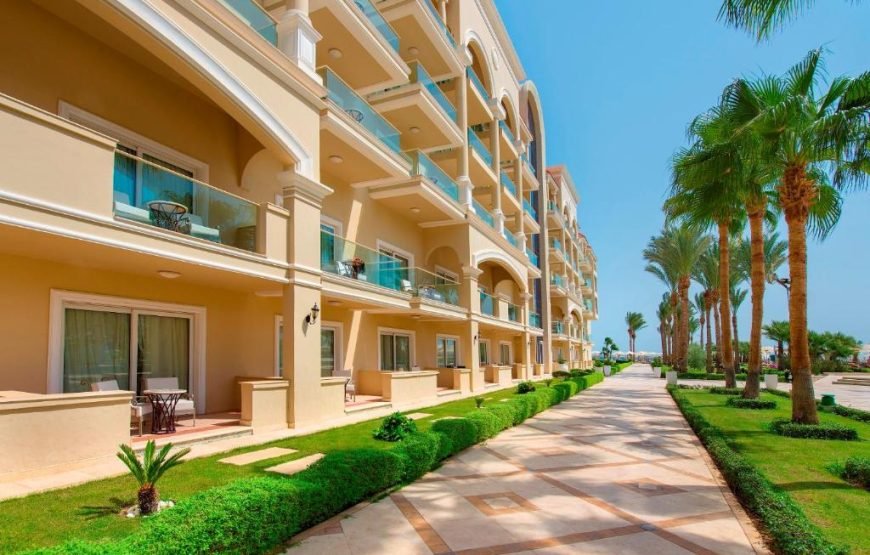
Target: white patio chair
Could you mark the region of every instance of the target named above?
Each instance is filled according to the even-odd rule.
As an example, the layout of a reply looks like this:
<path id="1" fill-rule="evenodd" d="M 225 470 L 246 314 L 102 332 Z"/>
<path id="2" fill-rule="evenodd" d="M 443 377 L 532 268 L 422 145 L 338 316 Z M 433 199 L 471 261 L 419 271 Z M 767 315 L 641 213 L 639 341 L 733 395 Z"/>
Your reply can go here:
<path id="1" fill-rule="evenodd" d="M 342 377 L 346 378 L 345 387 L 345 400 L 350 396 L 351 400 L 355 402 L 356 395 L 356 391 L 355 384 L 352 379 L 353 378 L 352 373 L 353 375 L 352 369 L 347 369 L 339 371 L 334 371 L 333 375 L 337 377 Z"/>
<path id="2" fill-rule="evenodd" d="M 143 436 L 143 423 L 150 416 L 152 408 L 150 404 L 141 397 L 134 397 L 131 401 L 131 420 L 138 425 L 139 436 Z M 114 379 L 91 383 L 90 387 L 92 391 L 120 391 L 118 381 Z"/>
<path id="3" fill-rule="evenodd" d="M 192 426 L 195 427 L 196 417 L 195 405 L 193 396 L 188 392 L 178 400 L 175 411 L 176 423 L 179 416 L 191 415 L 192 419 Z M 177 377 L 159 377 L 157 378 L 145 378 L 145 390 L 180 389 Z"/>

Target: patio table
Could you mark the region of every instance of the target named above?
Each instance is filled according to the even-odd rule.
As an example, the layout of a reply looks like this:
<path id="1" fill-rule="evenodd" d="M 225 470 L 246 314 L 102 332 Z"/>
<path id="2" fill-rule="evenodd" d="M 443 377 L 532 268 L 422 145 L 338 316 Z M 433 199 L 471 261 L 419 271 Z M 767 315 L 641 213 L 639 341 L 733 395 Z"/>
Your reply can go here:
<path id="1" fill-rule="evenodd" d="M 178 400 L 188 392 L 186 390 L 178 389 L 161 389 L 157 390 L 147 390 L 143 392 L 152 405 L 152 415 L 151 430 L 153 434 L 170 433 L 175 433 L 175 411 Z"/>
<path id="2" fill-rule="evenodd" d="M 173 231 L 179 231 L 179 225 L 182 221 L 182 217 L 188 212 L 188 208 L 181 204 L 174 202 L 163 200 L 157 200 L 146 203 L 153 214 L 156 226 Z"/>

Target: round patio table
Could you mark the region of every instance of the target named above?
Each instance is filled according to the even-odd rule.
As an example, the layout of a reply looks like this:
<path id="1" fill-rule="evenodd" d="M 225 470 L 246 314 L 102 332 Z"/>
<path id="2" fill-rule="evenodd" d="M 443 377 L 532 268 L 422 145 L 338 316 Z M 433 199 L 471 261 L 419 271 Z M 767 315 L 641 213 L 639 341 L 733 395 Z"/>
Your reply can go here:
<path id="1" fill-rule="evenodd" d="M 146 203 L 148 206 L 154 218 L 155 226 L 174 231 L 177 231 L 182 218 L 188 211 L 187 207 L 179 203 L 163 200 L 157 200 Z"/>
<path id="2" fill-rule="evenodd" d="M 153 434 L 170 433 L 175 433 L 175 411 L 178 400 L 187 392 L 181 389 L 161 389 L 157 390 L 147 390 L 143 392 L 150 402 L 152 406 L 152 415 L 151 430 Z"/>

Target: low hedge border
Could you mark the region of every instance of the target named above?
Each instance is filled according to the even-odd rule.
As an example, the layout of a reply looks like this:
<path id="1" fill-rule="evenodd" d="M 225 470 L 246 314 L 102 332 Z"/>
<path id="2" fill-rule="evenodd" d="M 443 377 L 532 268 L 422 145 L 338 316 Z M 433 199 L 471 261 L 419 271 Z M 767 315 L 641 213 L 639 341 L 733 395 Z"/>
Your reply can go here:
<path id="1" fill-rule="evenodd" d="M 735 396 L 742 395 L 743 391 L 742 388 L 730 388 L 718 386 L 710 387 L 710 393 L 714 394 L 723 395 L 733 395 Z"/>
<path id="2" fill-rule="evenodd" d="M 840 405 L 835 405 L 833 408 L 833 412 L 838 415 L 858 421 L 863 422 L 870 422 L 870 412 Z"/>
<path id="3" fill-rule="evenodd" d="M 787 555 L 804 555 L 808 554 L 841 555 L 848 553 L 848 549 L 832 544 L 824 538 L 818 528 L 809 521 L 801 509 L 788 494 L 775 487 L 759 470 L 740 454 L 731 448 L 721 430 L 714 426 L 684 397 L 685 393 L 671 385 L 668 389 L 686 420 L 704 445 L 722 473 L 732 491 L 746 509 L 757 518 L 766 531 L 775 552 Z"/>
<path id="4" fill-rule="evenodd" d="M 854 456 L 846 459 L 841 475 L 843 479 L 849 482 L 865 489 L 870 490 L 870 459 L 864 457 Z"/>
<path id="5" fill-rule="evenodd" d="M 678 379 L 689 380 L 725 380 L 725 373 L 715 373 L 693 372 L 689 372 L 682 372 L 678 374 Z M 735 373 L 735 379 L 739 381 L 745 381 L 748 377 L 748 373 Z M 767 372 L 770 374 L 776 374 L 780 378 L 784 379 L 784 372 Z M 765 374 L 761 374 L 762 381 Z"/>
<path id="6" fill-rule="evenodd" d="M 442 460 L 494 435 L 602 381 L 603 374 L 594 373 L 570 378 L 547 387 L 539 386 L 535 391 L 471 411 L 463 417 L 440 419 L 433 423 L 429 431 L 415 433 L 398 442 L 390 450 L 362 449 L 330 453 L 306 470 L 291 477 L 261 476 L 236 480 L 226 485 L 202 491 L 178 502 L 174 508 L 145 519 L 138 531 L 120 541 L 110 544 L 72 540 L 56 546 L 24 552 L 31 555 L 114 555 L 145 552 L 157 555 L 181 553 L 190 554 L 230 553 L 247 554 L 269 552 L 303 530 L 315 525 L 360 502 L 417 479 L 440 464 Z"/>
<path id="7" fill-rule="evenodd" d="M 788 420 L 780 418 L 775 420 L 770 423 L 770 428 L 773 432 L 786 437 L 807 439 L 838 440 L 853 441 L 858 439 L 858 434 L 855 429 L 837 424 L 824 423 L 820 424 L 805 424 L 795 423 Z"/>
<path id="8" fill-rule="evenodd" d="M 743 409 L 762 410 L 767 410 L 776 409 L 777 404 L 774 400 L 751 399 L 747 399 L 740 397 L 731 397 L 727 399 L 726 404 L 731 407 Z"/>

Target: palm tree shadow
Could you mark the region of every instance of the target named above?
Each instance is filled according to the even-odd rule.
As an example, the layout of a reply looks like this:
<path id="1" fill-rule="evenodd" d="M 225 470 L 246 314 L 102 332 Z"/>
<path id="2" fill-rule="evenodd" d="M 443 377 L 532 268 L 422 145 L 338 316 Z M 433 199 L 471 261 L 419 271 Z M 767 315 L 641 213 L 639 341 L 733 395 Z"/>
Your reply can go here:
<path id="1" fill-rule="evenodd" d="M 107 505 L 97 506 L 84 506 L 79 509 L 78 514 L 88 520 L 92 520 L 106 516 L 117 515 L 125 508 L 132 506 L 136 503 L 135 498 L 129 498 L 123 499 L 116 497 L 110 497 Z"/>

